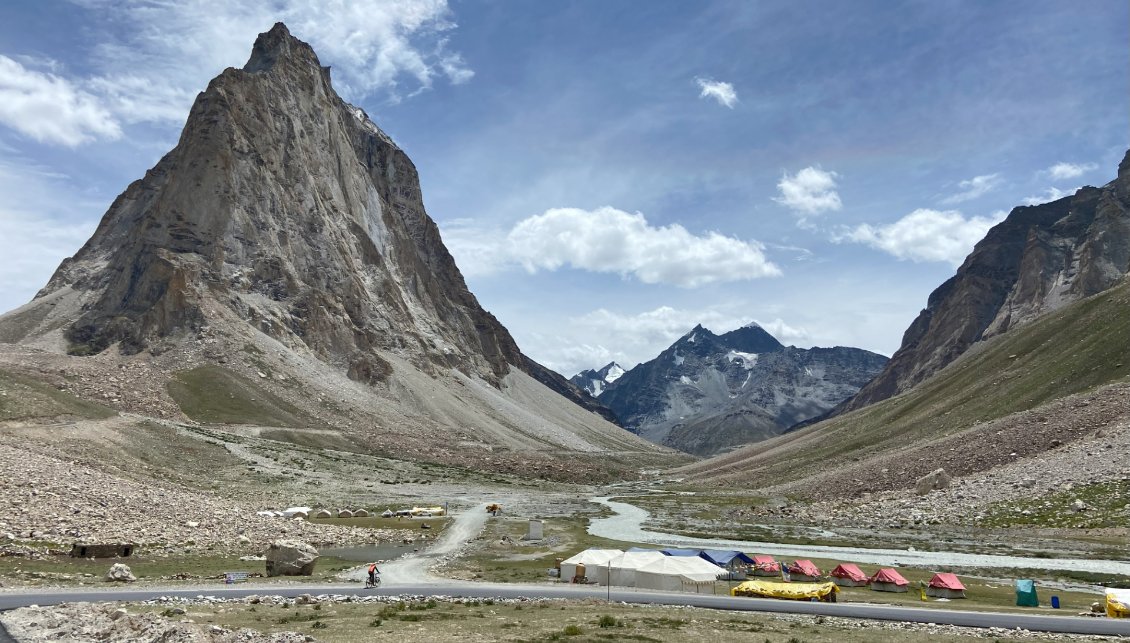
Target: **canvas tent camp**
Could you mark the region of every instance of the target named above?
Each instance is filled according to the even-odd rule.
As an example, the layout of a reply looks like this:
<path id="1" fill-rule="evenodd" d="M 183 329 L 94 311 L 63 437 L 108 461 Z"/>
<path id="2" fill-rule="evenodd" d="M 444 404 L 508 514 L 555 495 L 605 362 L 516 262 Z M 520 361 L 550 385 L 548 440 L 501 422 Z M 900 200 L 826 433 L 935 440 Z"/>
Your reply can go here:
<path id="1" fill-rule="evenodd" d="M 675 591 L 684 591 L 708 594 L 714 594 L 714 583 L 718 575 L 725 572 L 717 566 L 701 558 L 680 556 L 666 557 L 646 564 L 637 569 L 635 575 L 635 587 L 649 589 Z"/>
<path id="2" fill-rule="evenodd" d="M 584 550 L 560 563 L 560 580 L 572 583 L 577 575 L 578 567 L 584 566 L 584 576 L 591 576 L 590 570 L 604 566 L 610 559 L 622 554 L 622 550 L 612 549 L 593 549 Z"/>
<path id="3" fill-rule="evenodd" d="M 653 551 L 645 551 L 643 552 L 625 552 L 610 559 L 603 565 L 596 565 L 588 574 L 589 579 L 599 584 L 627 587 L 636 587 L 636 570 L 650 563 L 666 558 L 662 553 Z"/>
<path id="4" fill-rule="evenodd" d="M 861 571 L 857 565 L 849 563 L 840 564 L 829 573 L 837 585 L 850 587 L 867 585 L 868 581 L 868 577 Z"/>
<path id="5" fill-rule="evenodd" d="M 909 582 L 904 578 L 895 570 L 891 568 L 884 568 L 877 571 L 869 580 L 870 588 L 875 591 L 894 592 L 907 592 L 909 588 Z"/>
<path id="6" fill-rule="evenodd" d="M 752 557 L 754 569 L 754 575 L 759 576 L 777 576 L 780 572 L 780 566 L 771 555 L 754 555 Z"/>
<path id="7" fill-rule="evenodd" d="M 718 550 L 704 550 L 700 552 L 700 557 L 713 564 L 731 570 L 737 570 L 754 565 L 753 559 L 740 551 Z"/>
<path id="8" fill-rule="evenodd" d="M 1016 606 L 1039 607 L 1039 602 L 1034 581 L 1029 579 L 1020 579 L 1015 581 L 1016 601 Z"/>
<path id="9" fill-rule="evenodd" d="M 816 581 L 821 575 L 820 570 L 809 560 L 796 560 L 792 565 L 788 565 L 787 569 L 792 581 L 809 582 Z"/>
<path id="10" fill-rule="evenodd" d="M 932 597 L 952 599 L 965 598 L 965 588 L 956 575 L 949 573 L 936 573 L 930 580 L 926 589 L 926 595 Z"/>

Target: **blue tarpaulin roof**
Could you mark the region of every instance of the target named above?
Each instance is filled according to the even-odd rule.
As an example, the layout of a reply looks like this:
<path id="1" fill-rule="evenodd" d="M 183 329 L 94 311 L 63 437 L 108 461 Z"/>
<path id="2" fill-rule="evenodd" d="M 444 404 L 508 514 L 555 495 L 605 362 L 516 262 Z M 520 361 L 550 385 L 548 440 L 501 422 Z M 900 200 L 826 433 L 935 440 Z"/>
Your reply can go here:
<path id="1" fill-rule="evenodd" d="M 752 558 L 739 551 L 707 550 L 703 550 L 700 554 L 703 558 L 711 562 L 720 566 L 728 566 L 736 559 L 742 563 L 752 565 L 754 562 Z"/>
<path id="2" fill-rule="evenodd" d="M 670 556 L 700 556 L 702 550 L 682 549 L 664 549 L 660 551 L 665 555 Z"/>

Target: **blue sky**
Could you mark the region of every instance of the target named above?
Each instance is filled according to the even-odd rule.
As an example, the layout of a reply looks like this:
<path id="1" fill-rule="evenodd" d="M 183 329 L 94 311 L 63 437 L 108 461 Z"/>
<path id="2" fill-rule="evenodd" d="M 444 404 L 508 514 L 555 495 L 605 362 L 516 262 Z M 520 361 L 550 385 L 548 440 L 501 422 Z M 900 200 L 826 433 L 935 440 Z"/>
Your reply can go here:
<path id="1" fill-rule="evenodd" d="M 421 0 L 306 3 L 290 0 L 255 3 L 76 0 L 3 3 L 0 13 L 0 311 L 20 306 L 42 287 L 58 263 L 85 242 L 113 198 L 175 144 L 194 95 L 225 67 L 243 65 L 256 35 L 279 19 L 313 45 L 346 99 L 362 106 L 410 155 L 420 172 L 426 204 L 475 294 L 509 328 L 525 352 L 566 375 L 616 359 L 626 366 L 649 359 L 699 322 L 719 333 L 756 320 L 788 345 L 853 345 L 890 355 L 932 289 L 948 278 L 985 231 L 1016 205 L 1036 203 L 1110 180 L 1130 141 L 1130 5 L 1123 0 L 982 2 L 805 1 L 661 2 L 654 0 L 554 2 Z"/>

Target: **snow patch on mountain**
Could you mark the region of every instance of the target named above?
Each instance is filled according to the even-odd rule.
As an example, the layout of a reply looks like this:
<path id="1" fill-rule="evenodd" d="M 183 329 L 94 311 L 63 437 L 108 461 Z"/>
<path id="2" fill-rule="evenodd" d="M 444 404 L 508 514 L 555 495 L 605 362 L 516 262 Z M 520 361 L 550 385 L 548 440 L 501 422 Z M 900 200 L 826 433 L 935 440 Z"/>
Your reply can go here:
<path id="1" fill-rule="evenodd" d="M 728 362 L 740 361 L 743 368 L 747 370 L 754 368 L 757 365 L 759 354 L 742 352 L 734 350 L 731 350 L 725 355 Z"/>

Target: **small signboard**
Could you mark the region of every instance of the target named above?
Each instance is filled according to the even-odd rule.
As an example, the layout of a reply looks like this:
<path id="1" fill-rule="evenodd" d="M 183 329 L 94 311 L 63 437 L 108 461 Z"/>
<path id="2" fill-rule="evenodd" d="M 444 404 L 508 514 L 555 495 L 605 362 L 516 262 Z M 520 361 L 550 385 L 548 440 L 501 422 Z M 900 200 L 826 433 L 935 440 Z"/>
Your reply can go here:
<path id="1" fill-rule="evenodd" d="M 225 584 L 232 584 L 246 581 L 248 577 L 248 572 L 244 571 L 232 571 L 230 572 L 225 572 L 224 577 Z"/>

